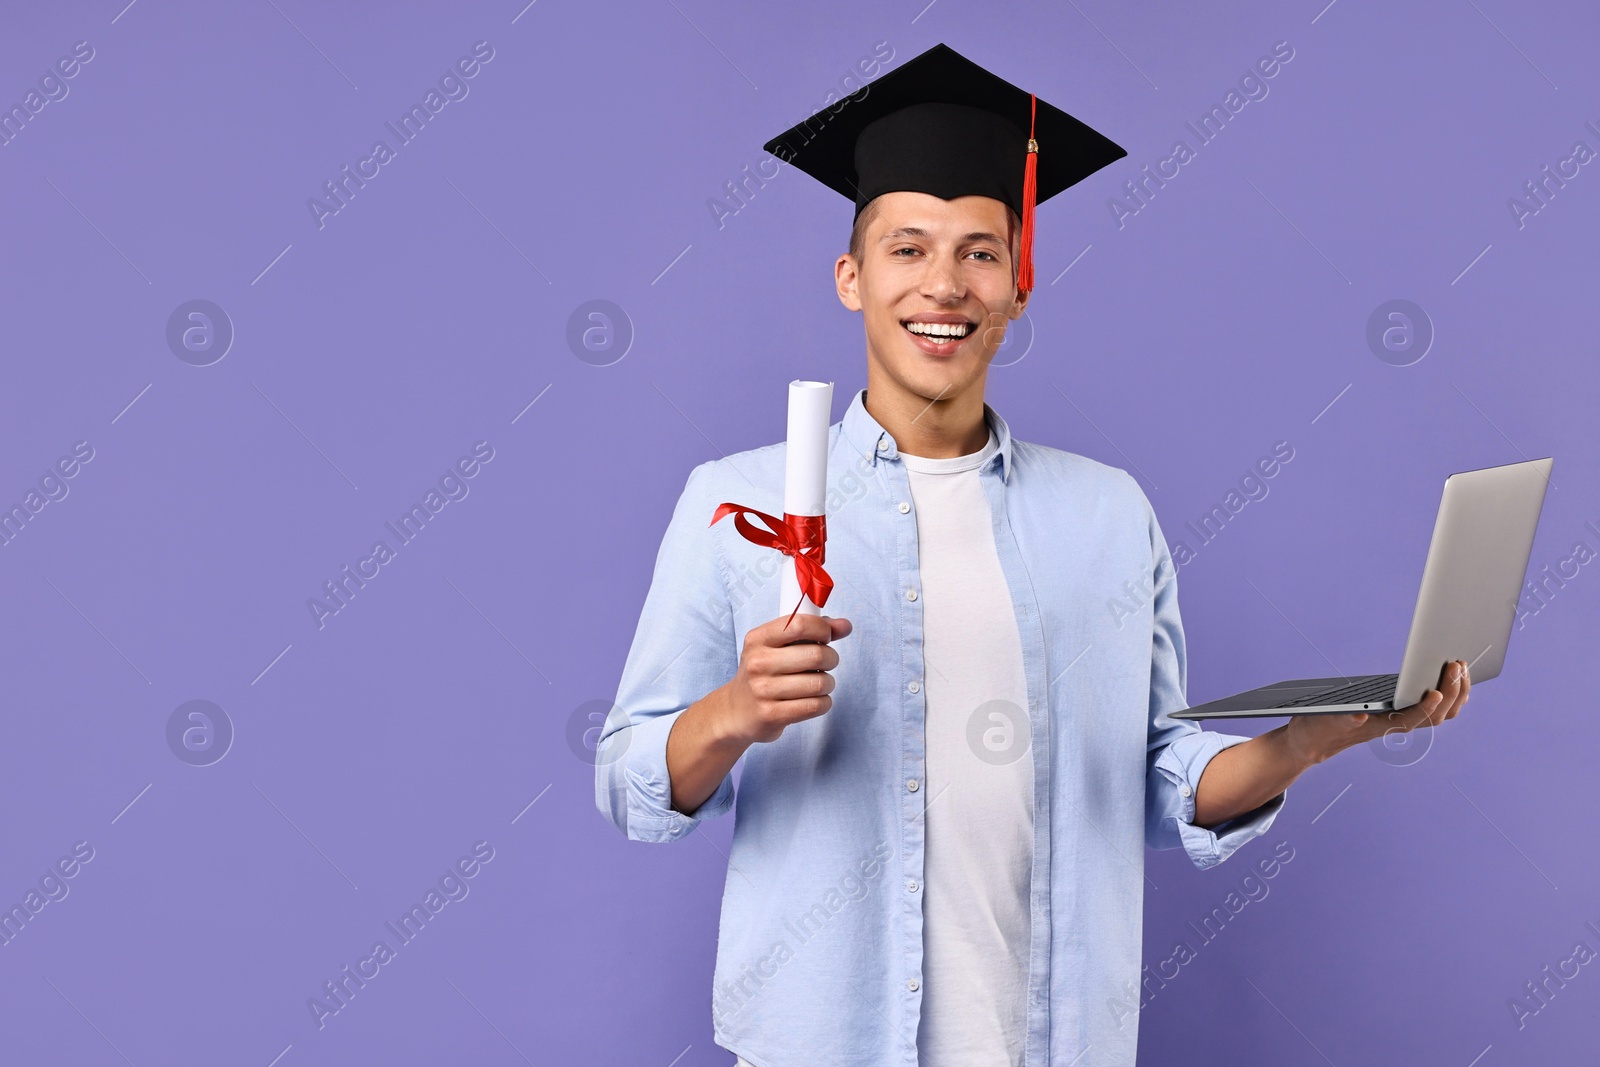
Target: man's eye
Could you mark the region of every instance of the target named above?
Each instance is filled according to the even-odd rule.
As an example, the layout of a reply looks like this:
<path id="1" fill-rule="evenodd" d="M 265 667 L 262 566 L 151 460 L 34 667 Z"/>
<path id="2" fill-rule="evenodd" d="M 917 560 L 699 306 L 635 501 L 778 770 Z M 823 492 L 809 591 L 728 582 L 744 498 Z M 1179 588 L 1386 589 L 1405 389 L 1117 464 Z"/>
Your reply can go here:
<path id="1" fill-rule="evenodd" d="M 898 249 L 891 253 L 892 256 L 898 256 L 902 252 L 909 252 L 916 253 L 917 249 L 907 247 Z"/>
<path id="2" fill-rule="evenodd" d="M 987 256 L 991 261 L 997 261 L 997 258 L 990 252 L 979 250 L 975 254 Z"/>

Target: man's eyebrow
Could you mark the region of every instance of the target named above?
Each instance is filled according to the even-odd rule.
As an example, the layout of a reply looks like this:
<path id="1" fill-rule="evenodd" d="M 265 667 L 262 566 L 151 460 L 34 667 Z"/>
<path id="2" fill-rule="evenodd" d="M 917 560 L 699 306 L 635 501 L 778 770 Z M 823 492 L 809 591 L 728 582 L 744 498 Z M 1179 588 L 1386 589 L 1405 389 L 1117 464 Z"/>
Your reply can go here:
<path id="1" fill-rule="evenodd" d="M 924 229 L 917 227 L 903 227 L 888 232 L 880 238 L 880 243 L 903 237 L 927 238 L 931 235 Z M 987 240 L 1000 244 L 1004 244 L 1005 240 L 997 234 L 985 231 L 974 231 L 966 234 L 962 240 L 969 241 L 978 241 Z"/>

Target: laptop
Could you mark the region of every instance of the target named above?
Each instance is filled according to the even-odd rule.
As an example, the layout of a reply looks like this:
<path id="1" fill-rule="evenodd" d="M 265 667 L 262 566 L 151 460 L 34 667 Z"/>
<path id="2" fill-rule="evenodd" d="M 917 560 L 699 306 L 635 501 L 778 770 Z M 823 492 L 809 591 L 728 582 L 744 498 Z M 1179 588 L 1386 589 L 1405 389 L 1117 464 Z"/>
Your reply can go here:
<path id="1" fill-rule="evenodd" d="M 1544 458 L 1452 474 L 1446 480 L 1399 673 L 1286 680 L 1169 714 L 1171 718 L 1192 720 L 1387 711 L 1409 707 L 1438 684 L 1443 667 L 1449 660 L 1465 660 L 1473 686 L 1500 674 L 1522 589 L 1553 460 Z"/>

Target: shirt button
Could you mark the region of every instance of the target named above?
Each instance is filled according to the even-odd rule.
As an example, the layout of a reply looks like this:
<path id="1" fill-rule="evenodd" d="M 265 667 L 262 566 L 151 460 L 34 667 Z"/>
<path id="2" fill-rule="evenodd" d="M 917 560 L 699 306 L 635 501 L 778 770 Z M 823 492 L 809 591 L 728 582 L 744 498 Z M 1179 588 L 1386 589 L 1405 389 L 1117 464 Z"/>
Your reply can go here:
<path id="1" fill-rule="evenodd" d="M 918 888 L 918 883 L 914 880 L 908 880 L 907 885 L 908 892 L 916 892 Z"/>
<path id="2" fill-rule="evenodd" d="M 919 988 L 919 983 L 917 979 L 914 978 L 907 981 L 907 989 L 915 993 Z"/>
<path id="3" fill-rule="evenodd" d="M 1187 784 L 1182 784 L 1179 791 L 1182 796 L 1187 797 L 1191 795 L 1192 791 L 1191 787 Z"/>
<path id="4" fill-rule="evenodd" d="M 915 694 L 919 692 L 921 687 L 918 681 L 912 680 L 914 681 L 909 682 L 907 688 L 910 693 Z"/>
<path id="5" fill-rule="evenodd" d="M 912 778 L 907 781 L 907 787 L 910 792 L 916 792 L 919 788 L 919 783 L 917 779 Z"/>
<path id="6" fill-rule="evenodd" d="M 908 601 L 916 601 L 918 597 L 917 591 L 914 589 L 908 589 L 906 592 L 906 597 Z"/>
<path id="7" fill-rule="evenodd" d="M 877 447 L 879 451 L 886 451 L 889 447 L 889 441 L 885 438 L 880 438 Z"/>
<path id="8" fill-rule="evenodd" d="M 902 501 L 898 505 L 899 512 L 906 515 L 911 510 L 911 506 L 909 502 Z"/>

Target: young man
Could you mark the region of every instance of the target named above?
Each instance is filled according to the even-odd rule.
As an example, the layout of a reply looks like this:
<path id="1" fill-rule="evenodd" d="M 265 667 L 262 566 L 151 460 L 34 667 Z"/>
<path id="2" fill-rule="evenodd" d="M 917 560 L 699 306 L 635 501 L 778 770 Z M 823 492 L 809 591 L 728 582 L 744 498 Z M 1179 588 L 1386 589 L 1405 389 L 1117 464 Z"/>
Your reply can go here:
<path id="1" fill-rule="evenodd" d="M 1146 497 L 1129 474 L 1078 455 L 1016 439 L 983 397 L 990 359 L 1030 297 L 1032 207 L 1126 153 L 1091 129 L 940 45 L 766 146 L 857 203 L 851 249 L 834 264 L 839 300 L 865 320 L 868 383 L 829 432 L 829 486 L 849 490 L 826 518 L 831 616 L 794 615 L 777 601 L 775 553 L 710 520 L 722 501 L 782 514 L 785 445 L 774 444 L 696 466 L 671 519 L 597 758 L 597 805 L 631 840 L 673 842 L 734 805 L 733 765 L 744 757 L 713 984 L 714 1037 L 746 1067 L 1019 1067 L 1133 1065 L 1137 1043 L 1144 847 L 1182 848 L 1201 869 L 1218 863 L 1270 826 L 1298 774 L 1339 751 L 1392 730 L 1433 725 L 1455 715 L 1470 688 L 1463 671 L 1405 712 L 1299 717 L 1254 739 L 1204 730 L 1166 714 L 1186 706 L 1186 655 L 1170 552 Z M 1134 618 L 1105 608 L 1130 583 L 1149 592 Z"/>

